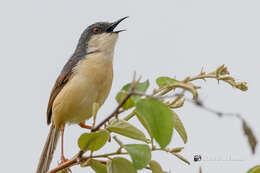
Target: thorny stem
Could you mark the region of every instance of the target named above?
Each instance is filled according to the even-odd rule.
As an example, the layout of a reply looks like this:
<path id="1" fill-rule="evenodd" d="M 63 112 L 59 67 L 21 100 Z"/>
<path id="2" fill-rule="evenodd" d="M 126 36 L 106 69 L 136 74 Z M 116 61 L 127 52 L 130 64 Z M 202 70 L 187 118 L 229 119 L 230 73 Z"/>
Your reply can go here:
<path id="1" fill-rule="evenodd" d="M 211 78 L 216 79 L 219 83 L 220 79 L 222 81 L 224 81 L 234 87 L 234 82 L 233 84 L 232 80 L 226 80 L 226 78 L 224 77 L 216 76 L 216 74 L 206 74 L 204 75 L 199 75 L 189 79 L 190 82 L 196 80 L 200 79 L 205 81 L 206 78 Z"/>
<path id="2" fill-rule="evenodd" d="M 207 78 L 213 78 L 217 79 L 215 74 L 207 74 L 203 75 L 199 75 L 189 79 L 189 83 L 190 81 L 199 80 L 197 79 L 205 80 Z"/>

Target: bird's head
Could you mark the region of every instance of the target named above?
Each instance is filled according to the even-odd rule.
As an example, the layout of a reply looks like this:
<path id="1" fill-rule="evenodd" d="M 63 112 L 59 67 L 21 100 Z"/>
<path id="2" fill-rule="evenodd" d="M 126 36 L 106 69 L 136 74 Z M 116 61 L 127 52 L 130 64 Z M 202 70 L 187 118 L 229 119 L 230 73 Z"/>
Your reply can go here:
<path id="1" fill-rule="evenodd" d="M 115 31 L 116 26 L 125 19 L 128 17 L 125 17 L 111 23 L 107 22 L 98 22 L 91 25 L 87 27 L 87 28 L 82 34 L 79 41 L 77 48 L 77 50 L 85 51 L 85 53 L 96 52 L 94 51 L 103 52 L 109 52 L 113 51 L 118 37 L 118 33 L 119 33 L 125 30 L 119 30 Z"/>

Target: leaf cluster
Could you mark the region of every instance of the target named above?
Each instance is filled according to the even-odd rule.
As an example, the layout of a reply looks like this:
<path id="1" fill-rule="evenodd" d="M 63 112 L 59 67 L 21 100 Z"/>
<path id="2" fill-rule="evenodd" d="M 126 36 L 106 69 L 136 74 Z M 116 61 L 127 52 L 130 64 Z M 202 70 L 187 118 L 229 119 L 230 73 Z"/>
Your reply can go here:
<path id="1" fill-rule="evenodd" d="M 176 109 L 183 108 L 185 101 L 193 101 L 198 104 L 199 92 L 200 87 L 193 82 L 199 80 L 205 80 L 209 78 L 224 82 L 242 91 L 248 90 L 246 83 L 236 81 L 229 73 L 228 68 L 223 65 L 212 72 L 207 73 L 202 70 L 199 74 L 193 77 L 188 77 L 183 80 L 167 77 L 160 77 L 156 79 L 157 87 L 151 94 L 147 93 L 150 83 L 148 80 L 141 82 L 135 79 L 130 83 L 123 86 L 116 96 L 116 100 L 119 105 L 122 104 L 112 117 L 107 119 L 107 124 L 104 129 L 93 132 L 85 133 L 80 136 L 78 140 L 78 145 L 83 154 L 90 151 L 90 156 L 83 156 L 79 162 L 83 166 L 89 166 L 97 173 L 136 173 L 143 169 L 148 169 L 153 173 L 164 173 L 164 172 L 158 161 L 153 160 L 152 155 L 152 151 L 160 151 L 170 153 L 185 163 L 190 164 L 186 158 L 180 154 L 184 147 L 175 147 L 169 146 L 172 139 L 173 132 L 177 132 L 185 145 L 188 140 L 186 131 L 180 117 L 176 112 Z M 94 152 L 108 145 L 111 139 L 118 143 L 118 149 L 114 152 L 97 155 Z M 119 140 L 119 136 L 123 136 L 132 139 L 133 143 L 127 144 L 123 141 Z M 130 122 L 135 117 L 140 123 L 145 131 L 139 129 L 136 125 Z M 186 92 L 192 93 L 193 98 L 187 99 Z M 96 116 L 98 107 L 98 105 L 93 113 Z M 130 156 L 131 160 L 127 159 L 126 155 Z"/>

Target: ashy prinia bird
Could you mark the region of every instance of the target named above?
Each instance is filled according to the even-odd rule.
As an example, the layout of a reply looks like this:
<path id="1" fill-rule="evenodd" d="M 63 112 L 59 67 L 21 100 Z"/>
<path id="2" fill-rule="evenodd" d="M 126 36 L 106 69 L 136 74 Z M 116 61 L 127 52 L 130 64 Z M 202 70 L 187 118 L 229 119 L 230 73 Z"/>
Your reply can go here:
<path id="1" fill-rule="evenodd" d="M 47 111 L 47 125 L 51 124 L 50 130 L 42 152 L 36 173 L 46 173 L 50 166 L 59 136 L 61 135 L 61 161 L 64 162 L 65 160 L 63 149 L 63 141 L 64 129 L 66 124 L 78 124 L 82 127 L 91 128 L 91 126 L 85 125 L 85 121 L 92 117 L 92 108 L 94 103 L 103 104 L 109 93 L 111 88 L 113 77 L 113 59 L 115 46 L 119 33 L 124 30 L 115 31 L 116 26 L 127 17 L 123 17 L 115 22 L 101 22 L 95 23 L 87 27 L 87 28 L 82 34 L 79 40 L 76 48 L 73 54 L 63 68 L 55 83 L 50 95 Z"/>

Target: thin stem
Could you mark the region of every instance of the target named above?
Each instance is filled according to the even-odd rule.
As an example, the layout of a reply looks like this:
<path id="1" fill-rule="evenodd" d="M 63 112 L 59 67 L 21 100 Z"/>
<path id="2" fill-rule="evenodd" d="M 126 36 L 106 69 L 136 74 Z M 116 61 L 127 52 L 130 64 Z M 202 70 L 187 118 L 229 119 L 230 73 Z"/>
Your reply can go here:
<path id="1" fill-rule="evenodd" d="M 118 152 L 114 152 L 114 153 L 105 154 L 93 156 L 93 158 L 102 158 L 100 157 L 105 158 L 110 156 L 119 155 L 124 155 L 129 154 L 127 152 L 123 152 L 119 153 Z"/>
<path id="2" fill-rule="evenodd" d="M 216 75 L 217 74 L 207 74 L 203 75 L 199 75 L 189 79 L 189 82 L 200 79 L 203 80 L 205 80 L 205 78 L 213 78 L 218 79 Z"/>
<path id="3" fill-rule="evenodd" d="M 75 157 L 76 158 L 67 161 L 61 164 L 57 167 L 49 171 L 48 173 L 55 173 L 59 171 L 69 167 L 77 163 L 77 158 Z"/>
<path id="4" fill-rule="evenodd" d="M 130 114 L 125 117 L 124 120 L 128 121 L 129 120 L 133 117 L 135 116 L 136 112 L 135 111 L 137 110 L 133 110 Z"/>
<path id="5" fill-rule="evenodd" d="M 126 96 L 122 101 L 113 112 L 113 113 L 106 118 L 94 128 L 90 131 L 94 132 L 97 131 L 102 126 L 112 118 L 117 115 L 119 114 L 120 109 L 124 104 L 130 97 L 133 93 L 130 92 L 130 93 L 126 95 Z"/>
<path id="6" fill-rule="evenodd" d="M 115 136 L 112 138 L 117 142 L 121 149 L 124 145 L 116 136 Z"/>

